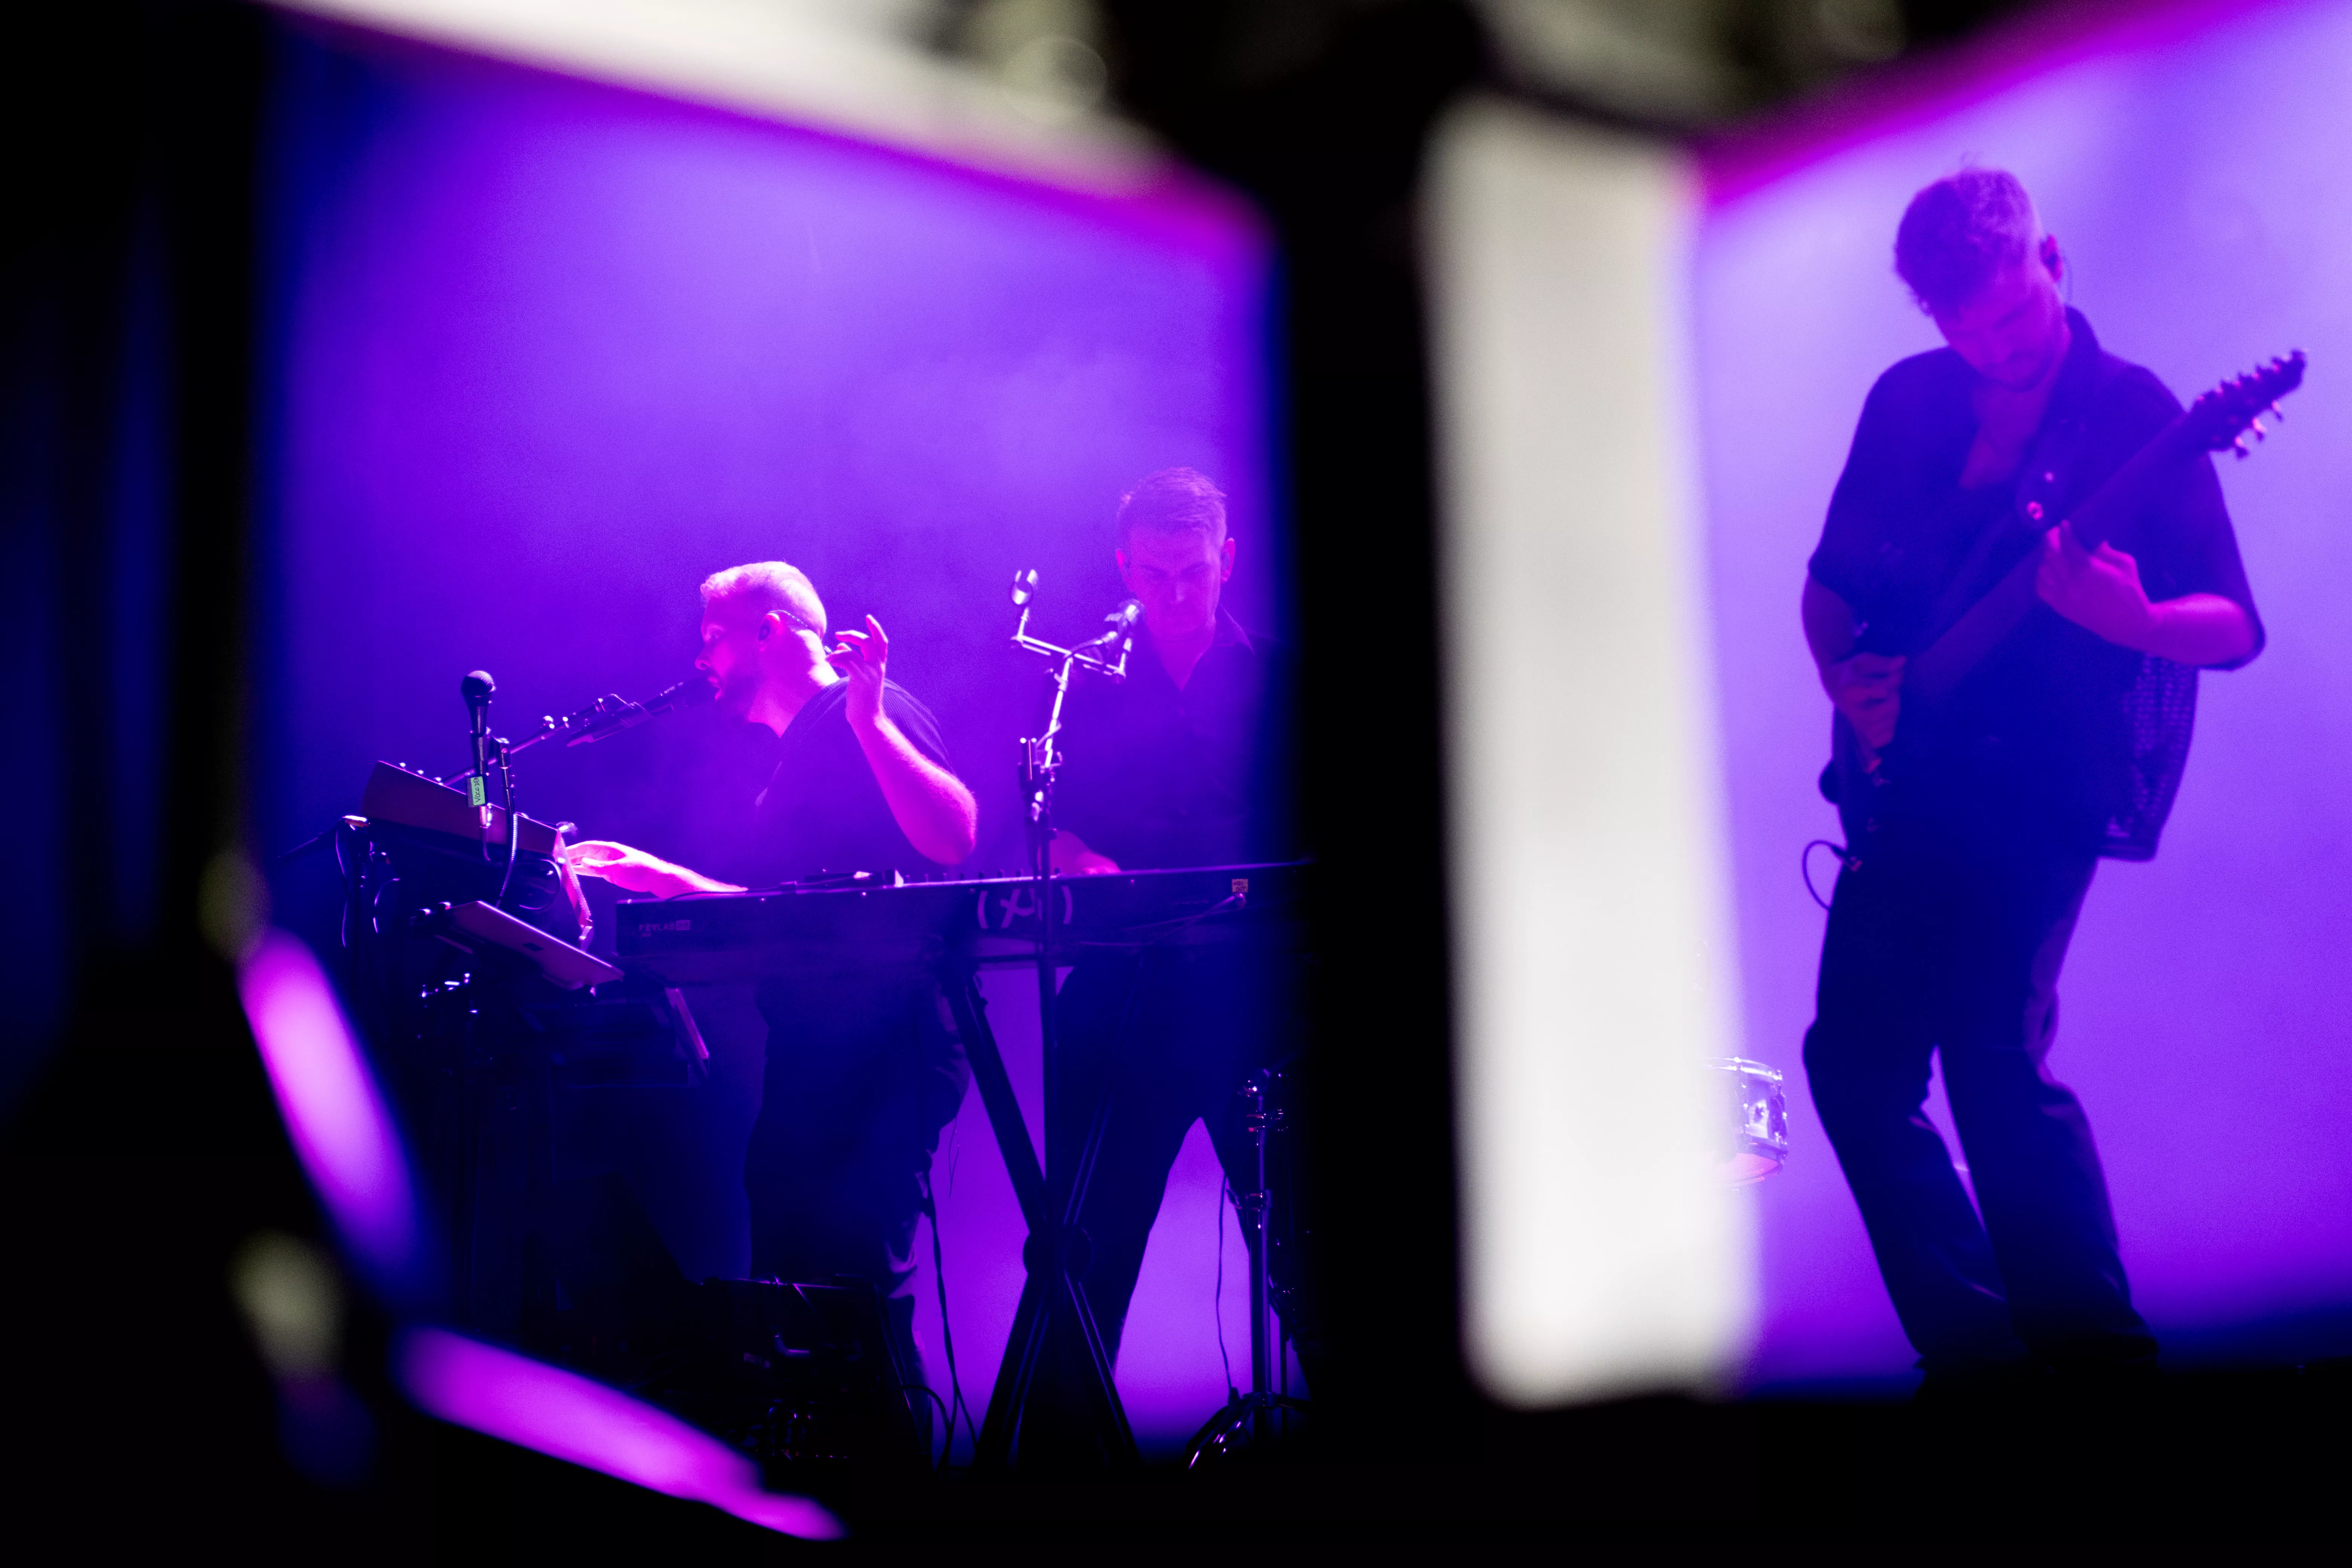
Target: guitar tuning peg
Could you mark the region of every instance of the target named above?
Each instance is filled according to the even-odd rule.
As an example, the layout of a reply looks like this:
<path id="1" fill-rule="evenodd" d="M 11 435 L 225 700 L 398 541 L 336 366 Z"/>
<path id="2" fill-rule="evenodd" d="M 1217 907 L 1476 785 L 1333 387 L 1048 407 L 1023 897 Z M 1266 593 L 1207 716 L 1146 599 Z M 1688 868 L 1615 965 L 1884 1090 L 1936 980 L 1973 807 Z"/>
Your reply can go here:
<path id="1" fill-rule="evenodd" d="M 2280 404 L 2274 401 L 2268 406 L 2267 413 L 2276 421 L 2283 422 L 2284 416 Z"/>
<path id="2" fill-rule="evenodd" d="M 2231 448 L 2239 459 L 2243 459 L 2250 456 L 2251 448 L 2242 434 L 2231 443 Z"/>
<path id="3" fill-rule="evenodd" d="M 2257 442 L 2265 440 L 2269 432 L 2258 418 L 2250 421 L 2250 432 Z"/>

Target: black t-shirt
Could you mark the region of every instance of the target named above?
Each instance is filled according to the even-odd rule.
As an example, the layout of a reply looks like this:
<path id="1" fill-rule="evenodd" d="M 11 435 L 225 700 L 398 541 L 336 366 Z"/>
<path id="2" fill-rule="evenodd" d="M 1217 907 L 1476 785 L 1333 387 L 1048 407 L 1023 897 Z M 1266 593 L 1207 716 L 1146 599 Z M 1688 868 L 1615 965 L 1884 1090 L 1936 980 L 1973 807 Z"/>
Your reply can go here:
<path id="1" fill-rule="evenodd" d="M 1294 683 L 1290 660 L 1280 645 L 1254 637 L 1222 610 L 1214 639 L 1181 690 L 1170 678 L 1146 627 L 1139 631 L 1122 685 L 1081 671 L 1065 710 L 1064 761 L 1055 789 L 1055 823 L 1128 870 L 1281 861 L 1302 854 L 1291 812 L 1287 723 Z"/>
<path id="2" fill-rule="evenodd" d="M 791 721 L 780 741 L 776 768 L 754 806 L 752 837 L 735 879 L 755 888 L 865 871 L 887 879 L 893 871 L 911 874 L 939 869 L 908 841 L 896 821 L 845 715 L 849 681 L 835 681 L 811 698 Z M 920 752 L 943 767 L 950 766 L 934 717 L 922 703 L 893 681 L 885 681 L 883 710 Z"/>
<path id="3" fill-rule="evenodd" d="M 1870 392 L 1810 573 L 1846 602 L 1864 625 L 1862 646 L 1870 651 L 1915 655 L 1934 631 L 1927 619 L 1986 528 L 2006 531 L 1970 583 L 1971 597 L 1995 582 L 2180 411 L 2180 405 L 2150 372 L 2105 353 L 2083 315 L 2068 311 L 2074 338 L 2041 426 L 2014 480 L 1966 491 L 1958 483 L 1977 430 L 1971 369 L 1949 348 L 1911 357 L 1887 370 Z M 2136 693 L 2189 678 L 2178 668 L 2109 643 L 2036 602 L 2024 621 L 1968 675 L 1935 727 L 1946 744 L 1912 763 L 1931 774 L 1919 796 L 1935 814 L 1963 812 L 2095 845 L 2130 804 Z M 2182 468 L 2179 483 L 2117 529 L 2111 542 L 2135 558 L 2151 601 L 2208 592 L 2236 601 L 2261 627 L 2212 463 L 2202 458 Z"/>

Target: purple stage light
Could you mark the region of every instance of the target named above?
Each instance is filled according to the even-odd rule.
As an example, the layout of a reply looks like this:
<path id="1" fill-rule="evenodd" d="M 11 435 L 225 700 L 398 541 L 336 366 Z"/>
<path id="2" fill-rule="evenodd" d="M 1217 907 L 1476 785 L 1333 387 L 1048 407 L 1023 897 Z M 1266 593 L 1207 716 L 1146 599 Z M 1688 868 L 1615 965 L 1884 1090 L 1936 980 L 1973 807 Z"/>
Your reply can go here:
<path id="1" fill-rule="evenodd" d="M 377 1285 L 399 1291 L 414 1286 L 423 1263 L 417 1197 L 404 1149 L 381 1094 L 323 973 L 306 944 L 289 933 L 274 930 L 264 934 L 239 971 L 240 997 L 296 1152 L 351 1256 Z"/>
<path id="2" fill-rule="evenodd" d="M 524 1356 L 429 1327 L 409 1332 L 397 1349 L 395 1370 L 402 1385 L 420 1407 L 441 1419 L 672 1497 L 703 1502 L 768 1530 L 809 1539 L 835 1540 L 845 1533 L 838 1520 L 810 1500 L 765 1491 L 753 1461 L 680 1420 L 606 1386 Z"/>
<path id="3" fill-rule="evenodd" d="M 1927 130 L 2074 67 L 2096 64 L 2127 55 L 2192 49 L 2212 31 L 2245 15 L 2294 7 L 2308 0 L 2081 0 L 2075 4 L 2026 7 L 2005 22 L 1961 41 L 1909 54 L 1895 65 L 1856 76 L 1766 121 L 1743 125 L 1704 148 L 1700 163 L 1709 201 L 1729 204 L 1820 162 L 1852 153 L 1904 132 Z"/>
<path id="4" fill-rule="evenodd" d="M 436 1328 L 412 1330 L 401 1342 L 395 1369 L 401 1384 L 420 1407 L 439 1418 L 668 1495 L 705 1502 L 767 1529 L 814 1540 L 842 1535 L 839 1523 L 814 1502 L 764 1491 L 752 1461 L 679 1420 L 618 1392 L 539 1362 Z M 419 1273 L 419 1223 L 415 1187 L 398 1132 L 325 976 L 305 943 L 285 931 L 271 931 L 263 937 L 240 971 L 240 994 L 276 1097 L 299 1157 L 353 1258 L 371 1278 L 400 1293 Z"/>

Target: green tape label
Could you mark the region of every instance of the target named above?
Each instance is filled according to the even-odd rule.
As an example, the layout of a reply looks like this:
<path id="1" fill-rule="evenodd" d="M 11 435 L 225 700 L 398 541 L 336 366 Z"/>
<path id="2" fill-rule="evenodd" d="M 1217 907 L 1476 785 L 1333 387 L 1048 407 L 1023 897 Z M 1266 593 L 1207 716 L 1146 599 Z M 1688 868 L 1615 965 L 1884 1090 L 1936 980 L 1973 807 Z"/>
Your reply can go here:
<path id="1" fill-rule="evenodd" d="M 467 788 L 469 805 L 479 807 L 486 804 L 487 795 L 485 778 L 478 774 L 468 776 Z"/>

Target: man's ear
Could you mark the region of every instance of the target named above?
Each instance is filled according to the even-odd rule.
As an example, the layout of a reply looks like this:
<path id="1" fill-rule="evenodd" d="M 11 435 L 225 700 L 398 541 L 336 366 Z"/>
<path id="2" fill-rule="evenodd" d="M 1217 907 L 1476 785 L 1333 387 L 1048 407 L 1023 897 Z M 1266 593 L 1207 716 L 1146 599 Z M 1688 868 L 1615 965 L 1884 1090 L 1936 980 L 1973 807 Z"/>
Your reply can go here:
<path id="1" fill-rule="evenodd" d="M 2045 234 L 2042 239 L 2039 247 L 2039 258 L 2054 280 L 2063 280 L 2063 258 L 2054 236 Z"/>
<path id="2" fill-rule="evenodd" d="M 1221 548 L 1222 563 L 1221 582 L 1229 580 L 1235 564 L 1237 540 L 1229 534 Z"/>
<path id="3" fill-rule="evenodd" d="M 773 632 L 781 631 L 783 625 L 782 617 L 779 613 L 772 610 L 761 616 L 757 626 L 756 637 L 758 641 L 766 642 Z"/>

